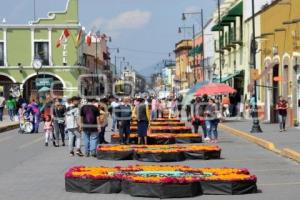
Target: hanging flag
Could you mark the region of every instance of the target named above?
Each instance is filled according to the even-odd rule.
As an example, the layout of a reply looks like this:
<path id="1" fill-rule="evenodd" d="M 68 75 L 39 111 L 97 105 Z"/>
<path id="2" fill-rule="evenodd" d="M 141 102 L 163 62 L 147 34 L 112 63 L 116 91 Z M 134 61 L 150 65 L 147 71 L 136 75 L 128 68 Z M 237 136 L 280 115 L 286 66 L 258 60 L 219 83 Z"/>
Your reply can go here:
<path id="1" fill-rule="evenodd" d="M 90 31 L 86 37 L 86 44 L 89 46 L 91 46 L 92 40 L 92 34 Z"/>
<path id="2" fill-rule="evenodd" d="M 82 30 L 81 28 L 78 32 L 76 39 L 76 47 L 78 47 L 79 46 L 81 42 Z"/>
<path id="3" fill-rule="evenodd" d="M 70 33 L 68 29 L 66 28 L 65 28 L 63 33 L 64 33 L 65 38 L 68 38 L 70 35 Z"/>
<path id="4" fill-rule="evenodd" d="M 59 48 L 64 41 L 70 36 L 70 33 L 68 29 L 66 28 L 65 28 L 60 37 L 56 42 L 56 48 Z"/>

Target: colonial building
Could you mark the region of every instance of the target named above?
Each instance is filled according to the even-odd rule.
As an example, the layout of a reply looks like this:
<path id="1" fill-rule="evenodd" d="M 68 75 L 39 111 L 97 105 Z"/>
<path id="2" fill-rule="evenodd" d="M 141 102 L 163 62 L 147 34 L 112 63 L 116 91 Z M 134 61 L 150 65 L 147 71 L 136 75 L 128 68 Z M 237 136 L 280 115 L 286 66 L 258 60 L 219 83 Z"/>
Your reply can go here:
<path id="1" fill-rule="evenodd" d="M 194 83 L 197 78 L 196 74 L 193 74 L 191 69 L 190 62 L 189 53 L 193 46 L 193 41 L 191 40 L 182 40 L 177 43 L 175 47 L 176 63 L 176 74 L 175 78 L 176 84 L 176 91 L 178 92 L 182 90 L 187 89 L 194 84 Z"/>
<path id="2" fill-rule="evenodd" d="M 211 30 L 215 32 L 214 36 L 215 40 L 215 54 L 213 59 L 216 77 L 215 82 L 220 82 L 227 83 L 236 89 L 241 95 L 245 93 L 245 89 L 246 85 L 245 81 L 245 67 L 249 67 L 244 62 L 244 43 L 243 39 L 244 35 L 243 28 L 243 0 L 225 0 L 221 7 L 221 20 L 219 23 L 218 10 L 214 14 L 213 22 L 215 23 Z M 220 81 L 220 79 L 220 72 L 222 77 Z M 220 34 L 220 41 L 219 38 L 219 32 Z"/>
<path id="3" fill-rule="evenodd" d="M 28 98 L 32 95 L 49 90 L 50 88 L 54 88 L 54 95 L 67 96 L 71 96 L 78 93 L 78 77 L 85 72 L 86 68 L 82 66 L 82 36 L 79 42 L 75 39 L 82 28 L 79 22 L 78 11 L 78 0 L 68 0 L 66 11 L 60 12 L 49 12 L 48 18 L 42 18 L 28 24 L 21 25 L 9 24 L 0 24 L 0 85 L 2 86 L 6 96 L 9 95 L 9 90 L 13 90 L 15 94 L 19 92 Z M 60 47 L 58 48 L 57 40 L 62 39 L 63 34 L 68 37 L 61 41 Z"/>
<path id="4" fill-rule="evenodd" d="M 262 41 L 261 46 L 262 55 L 261 55 L 260 84 L 266 86 L 260 90 L 260 95 L 261 101 L 266 109 L 266 118 L 272 122 L 277 122 L 276 115 L 275 106 L 279 96 L 282 95 L 289 101 L 289 121 L 293 124 L 299 123 L 300 117 L 300 70 L 299 66 L 300 62 L 300 35 L 299 31 L 300 17 L 300 0 L 291 0 L 284 2 L 279 0 L 275 0 L 261 10 L 259 14 L 261 17 L 261 33 L 260 37 Z"/>

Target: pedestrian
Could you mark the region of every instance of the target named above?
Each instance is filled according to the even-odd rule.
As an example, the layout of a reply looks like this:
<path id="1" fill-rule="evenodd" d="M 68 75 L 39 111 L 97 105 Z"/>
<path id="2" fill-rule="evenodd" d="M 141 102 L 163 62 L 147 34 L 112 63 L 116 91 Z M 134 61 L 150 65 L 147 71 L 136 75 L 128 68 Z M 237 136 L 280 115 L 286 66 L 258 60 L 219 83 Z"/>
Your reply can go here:
<path id="1" fill-rule="evenodd" d="M 57 146 L 59 146 L 59 139 L 61 136 L 62 146 L 65 146 L 65 114 L 66 110 L 64 105 L 62 105 L 61 99 L 57 98 L 56 97 L 54 104 L 54 106 L 52 112 L 52 116 L 54 124 L 54 128 L 56 143 Z"/>
<path id="2" fill-rule="evenodd" d="M 280 132 L 285 131 L 286 131 L 286 124 L 287 114 L 288 104 L 286 100 L 281 96 L 279 96 L 279 99 L 276 105 L 276 109 L 278 112 L 279 125 L 280 127 Z"/>
<path id="3" fill-rule="evenodd" d="M 203 134 L 203 138 L 206 139 L 207 139 L 207 129 L 205 125 L 204 115 L 205 107 L 203 107 L 200 96 L 195 99 L 197 100 L 190 102 L 193 103 L 193 111 L 192 124 L 194 128 L 194 133 L 198 133 L 200 125 L 202 128 Z"/>
<path id="4" fill-rule="evenodd" d="M 181 120 L 182 103 L 183 98 L 181 94 L 177 99 L 177 103 L 175 104 L 177 104 L 178 116 Z"/>
<path id="5" fill-rule="evenodd" d="M 116 129 L 117 121 L 115 112 L 116 112 L 115 110 L 119 105 L 118 99 L 114 98 L 111 103 L 111 107 L 112 113 L 111 111 L 112 115 L 111 113 L 112 119 L 112 126 L 111 130 L 113 133 Z"/>
<path id="6" fill-rule="evenodd" d="M 3 121 L 3 115 L 5 104 L 5 97 L 3 96 L 3 92 L 0 92 L 0 121 Z"/>
<path id="7" fill-rule="evenodd" d="M 132 110 L 130 105 L 130 101 L 129 97 L 124 97 L 123 102 L 123 104 L 122 104 L 117 107 L 117 111 L 116 114 L 119 126 L 120 142 L 122 144 L 128 144 L 129 141 L 128 141 L 130 134 L 131 130 L 130 129 L 130 125 L 132 114 Z"/>
<path id="8" fill-rule="evenodd" d="M 53 138 L 53 122 L 50 115 L 49 115 L 45 116 L 44 130 L 45 138 L 45 146 L 47 147 L 50 140 L 52 140 L 54 146 L 56 146 L 54 141 Z"/>
<path id="9" fill-rule="evenodd" d="M 147 145 L 147 134 L 150 118 L 150 111 L 148 105 L 145 104 L 145 99 L 141 98 L 139 98 L 138 101 L 139 101 L 139 105 L 138 105 L 136 110 L 137 122 L 137 128 L 138 140 L 138 144 L 142 144 L 142 139 L 144 140 L 144 144 Z"/>
<path id="10" fill-rule="evenodd" d="M 188 122 L 192 121 L 191 120 L 191 105 L 189 104 L 188 103 L 185 107 L 186 117 Z"/>
<path id="11" fill-rule="evenodd" d="M 7 99 L 6 104 L 8 111 L 9 116 L 11 121 L 14 121 L 15 112 L 16 108 L 16 100 L 11 96 L 9 96 L 8 101 Z"/>
<path id="12" fill-rule="evenodd" d="M 210 142 L 217 143 L 218 139 L 217 124 L 217 108 L 214 99 L 210 98 L 208 102 L 208 104 L 205 111 L 206 123 L 207 133 Z"/>
<path id="13" fill-rule="evenodd" d="M 87 157 L 91 156 L 96 157 L 96 150 L 99 138 L 99 132 L 101 131 L 100 127 L 99 116 L 100 116 L 99 109 L 91 102 L 95 102 L 95 100 L 93 100 L 89 99 L 87 104 L 81 107 L 80 113 L 81 121 L 81 131 L 82 129 L 84 135 L 85 155 Z"/>
<path id="14" fill-rule="evenodd" d="M 153 97 L 151 103 L 151 119 L 153 120 L 157 119 L 157 111 L 158 107 L 157 109 L 158 102 L 157 104 L 157 98 L 155 97 Z"/>
<path id="15" fill-rule="evenodd" d="M 40 110 L 38 105 L 35 100 L 35 98 L 31 98 L 30 104 L 29 104 L 27 108 L 29 113 L 33 116 L 32 122 L 33 124 L 33 128 L 32 133 L 37 133 L 39 132 L 40 116 Z"/>
<path id="16" fill-rule="evenodd" d="M 70 156 L 75 156 L 74 149 L 76 146 L 76 155 L 81 156 L 79 157 L 83 156 L 82 152 L 81 151 L 81 140 L 80 121 L 80 117 L 79 106 L 81 98 L 75 96 L 71 98 L 70 98 L 68 102 L 68 106 L 65 113 L 66 127 L 67 133 L 68 131 L 69 141 L 69 148 Z"/>
<path id="17" fill-rule="evenodd" d="M 230 117 L 229 106 L 230 108 L 230 100 L 228 96 L 229 95 L 224 95 L 223 99 L 222 100 L 222 109 L 224 117 Z"/>
<path id="18" fill-rule="evenodd" d="M 108 113 L 105 109 L 105 108 L 104 104 L 99 104 L 99 115 L 100 113 L 99 119 L 100 127 L 101 129 L 99 135 L 99 144 L 108 144 L 108 143 L 105 139 L 105 134 L 106 128 L 108 125 Z"/>

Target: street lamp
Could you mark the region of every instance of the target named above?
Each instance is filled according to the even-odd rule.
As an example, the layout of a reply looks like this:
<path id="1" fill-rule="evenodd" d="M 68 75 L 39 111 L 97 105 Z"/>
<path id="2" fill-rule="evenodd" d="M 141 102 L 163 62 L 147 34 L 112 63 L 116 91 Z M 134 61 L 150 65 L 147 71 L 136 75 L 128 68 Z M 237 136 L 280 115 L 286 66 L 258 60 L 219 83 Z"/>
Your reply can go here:
<path id="1" fill-rule="evenodd" d="M 205 66 L 204 58 L 205 60 L 204 52 L 205 54 L 204 49 L 204 34 L 205 36 L 204 31 L 204 23 L 203 10 L 202 8 L 200 12 L 188 12 L 182 13 L 182 20 L 185 21 L 186 19 L 186 15 L 200 15 L 201 17 L 201 26 L 202 42 L 202 60 L 203 80 L 204 82 L 205 76 L 205 68 L 204 64 Z"/>
<path id="2" fill-rule="evenodd" d="M 115 53 L 114 60 L 114 66 L 115 64 L 114 69 L 114 75 L 118 74 L 117 73 L 117 55 L 118 53 L 119 54 L 120 51 L 119 48 L 109 48 L 109 50 L 115 50 L 116 52 L 117 54 L 116 55 Z"/>
<path id="3" fill-rule="evenodd" d="M 254 80 L 254 109 L 253 118 L 253 122 L 251 130 L 251 133 L 261 133 L 262 131 L 261 127 L 260 126 L 258 118 L 257 103 L 257 90 L 256 92 L 257 86 L 257 82 L 258 81 Z M 252 29 L 253 29 L 251 45 L 251 52 L 253 59 L 253 68 L 255 71 L 256 67 L 256 53 L 257 49 L 255 37 L 255 7 L 254 0 L 252 0 Z"/>

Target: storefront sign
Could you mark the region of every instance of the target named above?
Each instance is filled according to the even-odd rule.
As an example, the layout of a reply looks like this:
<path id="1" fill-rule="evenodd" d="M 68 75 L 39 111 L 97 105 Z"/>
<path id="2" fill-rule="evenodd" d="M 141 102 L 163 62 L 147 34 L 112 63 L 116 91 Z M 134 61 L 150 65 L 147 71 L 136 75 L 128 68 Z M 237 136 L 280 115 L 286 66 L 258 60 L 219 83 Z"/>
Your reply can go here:
<path id="1" fill-rule="evenodd" d="M 63 64 L 67 64 L 68 63 L 67 56 L 68 58 L 68 54 L 67 47 L 68 39 L 65 39 L 62 46 L 63 48 L 62 56 L 63 60 Z"/>
<path id="2" fill-rule="evenodd" d="M 37 88 L 46 87 L 50 88 L 53 81 L 53 78 L 37 78 L 36 81 L 36 86 Z"/>

